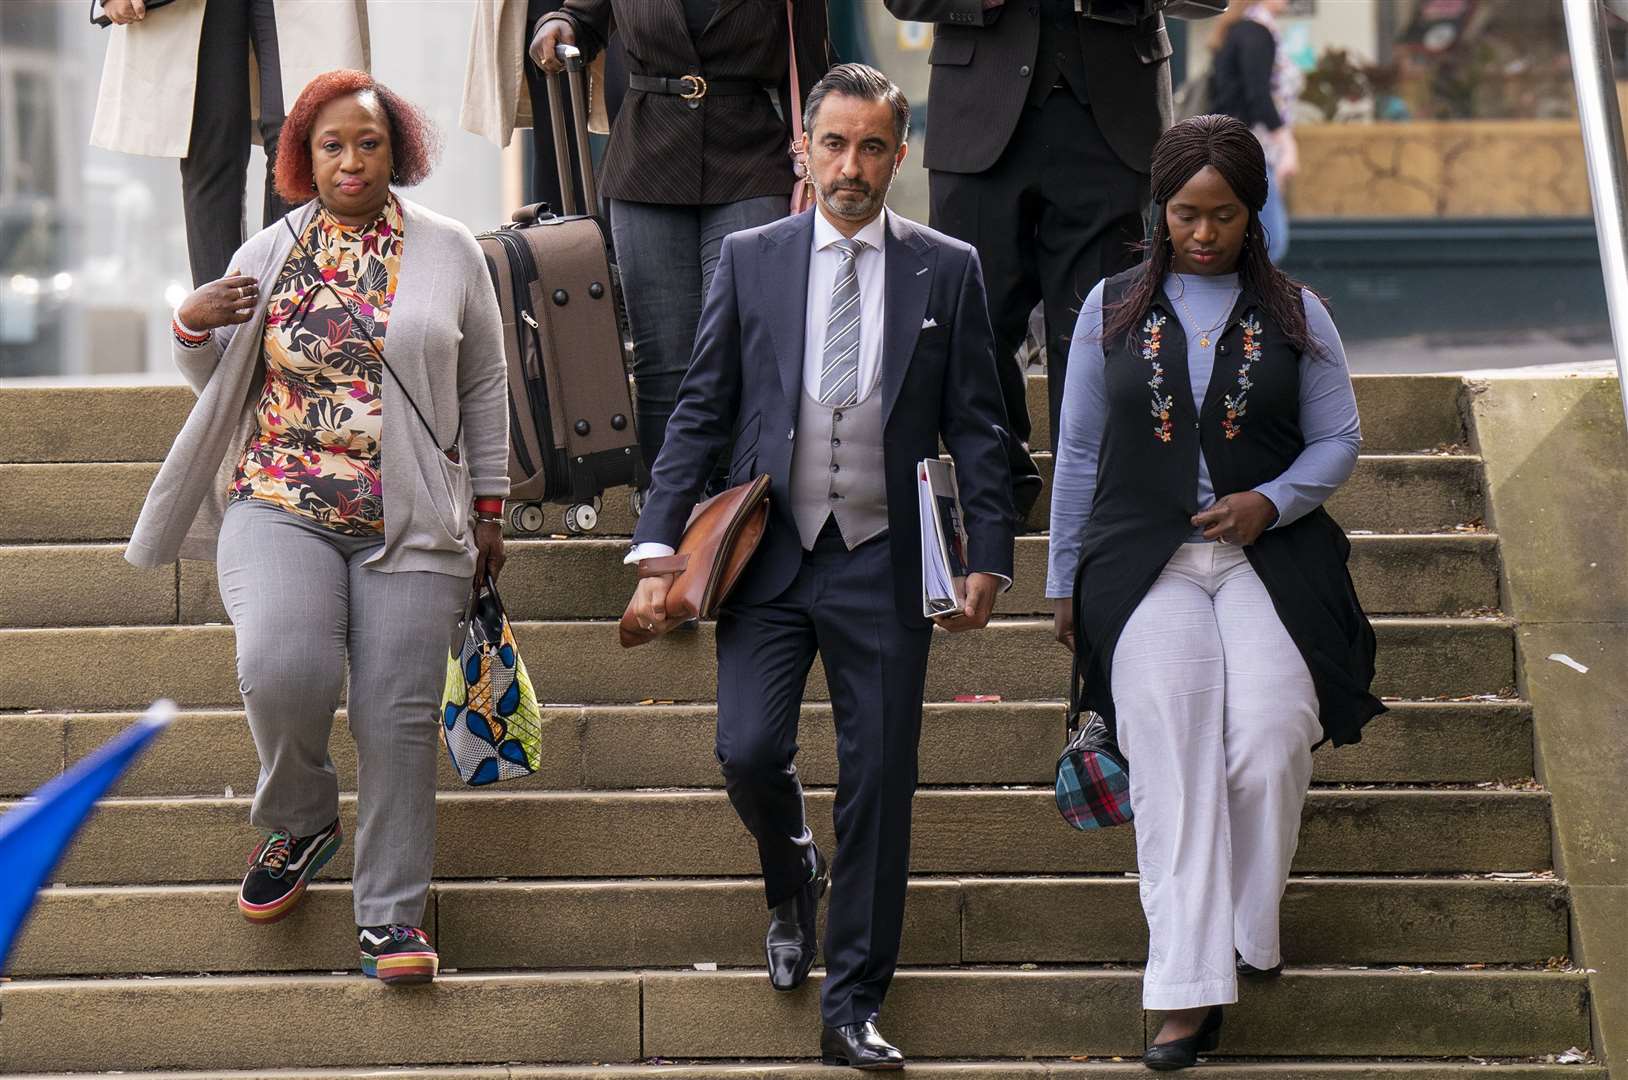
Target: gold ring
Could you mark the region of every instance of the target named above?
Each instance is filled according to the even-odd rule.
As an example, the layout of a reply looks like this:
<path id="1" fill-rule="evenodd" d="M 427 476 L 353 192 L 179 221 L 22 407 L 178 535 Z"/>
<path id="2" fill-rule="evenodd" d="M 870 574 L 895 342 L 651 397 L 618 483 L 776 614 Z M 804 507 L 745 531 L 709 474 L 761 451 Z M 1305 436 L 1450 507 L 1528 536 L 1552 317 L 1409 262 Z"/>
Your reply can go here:
<path id="1" fill-rule="evenodd" d="M 691 84 L 691 91 L 678 95 L 684 100 L 699 100 L 707 96 L 708 88 L 706 80 L 698 75 L 688 74 L 680 77 L 680 82 L 687 82 Z"/>

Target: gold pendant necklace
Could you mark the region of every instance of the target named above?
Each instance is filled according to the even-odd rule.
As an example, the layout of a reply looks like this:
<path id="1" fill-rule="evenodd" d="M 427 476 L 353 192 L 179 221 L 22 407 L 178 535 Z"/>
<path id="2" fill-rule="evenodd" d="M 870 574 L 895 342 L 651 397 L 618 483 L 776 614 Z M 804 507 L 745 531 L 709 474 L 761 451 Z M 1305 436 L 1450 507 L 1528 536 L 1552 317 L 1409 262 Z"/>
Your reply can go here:
<path id="1" fill-rule="evenodd" d="M 1202 348 L 1209 348 L 1211 344 L 1211 334 L 1225 325 L 1237 298 L 1235 294 L 1224 307 L 1222 316 L 1219 322 L 1206 329 L 1199 330 L 1199 343 Z M 1194 326 L 1198 326 L 1198 321 L 1185 301 L 1184 290 L 1175 298 Z"/>

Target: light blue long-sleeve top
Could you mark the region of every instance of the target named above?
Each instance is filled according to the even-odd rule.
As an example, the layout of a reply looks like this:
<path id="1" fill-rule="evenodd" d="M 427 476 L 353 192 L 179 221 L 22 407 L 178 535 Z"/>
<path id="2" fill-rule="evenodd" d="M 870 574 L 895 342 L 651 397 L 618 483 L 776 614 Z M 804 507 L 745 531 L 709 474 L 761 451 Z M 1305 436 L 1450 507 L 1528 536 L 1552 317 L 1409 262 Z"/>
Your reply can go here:
<path id="1" fill-rule="evenodd" d="M 1049 568 L 1046 592 L 1048 598 L 1070 597 L 1096 487 L 1099 452 L 1105 428 L 1107 400 L 1102 341 L 1103 283 L 1098 283 L 1084 303 L 1070 348 L 1060 420 L 1051 503 Z M 1328 310 L 1308 289 L 1302 295 L 1310 335 L 1323 346 L 1324 355 L 1308 354 L 1300 359 L 1299 422 L 1306 446 L 1279 477 L 1254 489 L 1272 502 L 1278 513 L 1273 529 L 1292 523 L 1322 504 L 1351 475 L 1362 443 L 1356 403 L 1343 346 Z M 1187 339 L 1187 357 L 1194 403 L 1203 403 L 1211 380 L 1217 336 L 1208 348 L 1200 345 L 1201 329 L 1217 327 L 1230 312 L 1240 289 L 1238 274 L 1208 276 L 1171 274 L 1165 280 L 1166 295 L 1183 300 L 1173 306 Z M 1207 463 L 1201 449 L 1197 479 L 1197 506 L 1207 509 L 1216 498 Z M 1202 529 L 1195 529 L 1190 541 L 1202 541 Z"/>

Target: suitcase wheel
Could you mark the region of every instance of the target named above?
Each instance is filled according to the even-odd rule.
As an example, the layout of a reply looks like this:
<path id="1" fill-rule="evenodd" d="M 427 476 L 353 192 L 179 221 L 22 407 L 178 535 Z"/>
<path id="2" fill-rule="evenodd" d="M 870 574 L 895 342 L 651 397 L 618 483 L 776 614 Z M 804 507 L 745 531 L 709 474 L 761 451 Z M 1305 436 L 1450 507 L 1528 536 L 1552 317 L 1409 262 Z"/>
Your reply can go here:
<path id="1" fill-rule="evenodd" d="M 591 531 L 596 527 L 598 514 L 593 505 L 584 503 L 573 505 L 566 510 L 565 517 L 565 526 L 568 534 L 575 535 Z"/>
<path id="2" fill-rule="evenodd" d="M 541 531 L 545 523 L 544 513 L 541 504 L 533 502 L 518 504 L 510 508 L 509 519 L 511 528 L 513 532 L 534 534 Z"/>
<path id="3" fill-rule="evenodd" d="M 636 518 L 642 515 L 646 500 L 646 495 L 644 491 L 635 489 L 630 495 L 629 501 L 632 514 Z"/>

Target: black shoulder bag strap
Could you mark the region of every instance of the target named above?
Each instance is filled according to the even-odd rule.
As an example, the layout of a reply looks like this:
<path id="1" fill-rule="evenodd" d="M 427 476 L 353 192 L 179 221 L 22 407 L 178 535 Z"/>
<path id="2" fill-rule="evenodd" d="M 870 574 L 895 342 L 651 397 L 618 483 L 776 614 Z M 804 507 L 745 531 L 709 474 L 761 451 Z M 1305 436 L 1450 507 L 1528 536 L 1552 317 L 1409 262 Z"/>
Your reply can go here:
<path id="1" fill-rule="evenodd" d="M 291 213 L 282 220 L 293 238 L 294 250 L 311 264 L 318 282 L 306 295 L 303 305 L 308 308 L 318 291 L 325 287 L 337 299 L 351 317 L 352 322 L 363 331 L 368 344 L 387 372 L 394 378 L 413 411 L 430 436 L 432 443 L 438 443 L 435 430 L 429 423 L 400 378 L 394 371 L 367 325 L 350 305 L 342 293 L 323 277 L 314 255 L 305 248 L 290 220 Z M 451 444 L 441 450 L 454 463 L 459 462 L 459 441 L 461 437 L 462 417 L 460 408 L 459 422 Z"/>

